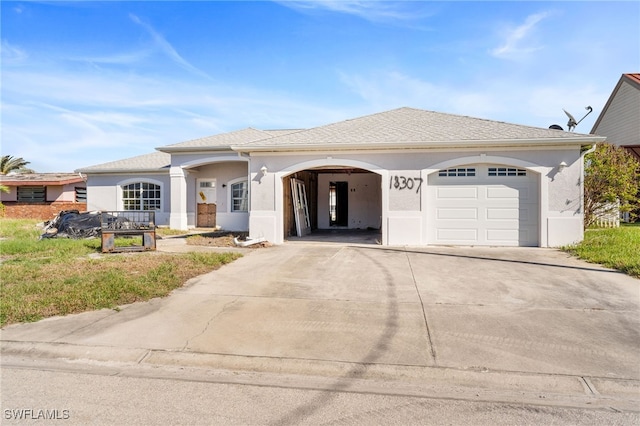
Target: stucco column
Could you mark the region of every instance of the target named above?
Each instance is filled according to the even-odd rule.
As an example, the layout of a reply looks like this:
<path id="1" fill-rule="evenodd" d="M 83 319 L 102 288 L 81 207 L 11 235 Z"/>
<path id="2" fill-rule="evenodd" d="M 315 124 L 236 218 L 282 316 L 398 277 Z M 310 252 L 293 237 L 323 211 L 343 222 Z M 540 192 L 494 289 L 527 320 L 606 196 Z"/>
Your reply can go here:
<path id="1" fill-rule="evenodd" d="M 187 208 L 187 188 L 185 170 L 181 167 L 174 166 L 170 168 L 171 192 L 170 229 L 186 230 L 188 229 Z"/>

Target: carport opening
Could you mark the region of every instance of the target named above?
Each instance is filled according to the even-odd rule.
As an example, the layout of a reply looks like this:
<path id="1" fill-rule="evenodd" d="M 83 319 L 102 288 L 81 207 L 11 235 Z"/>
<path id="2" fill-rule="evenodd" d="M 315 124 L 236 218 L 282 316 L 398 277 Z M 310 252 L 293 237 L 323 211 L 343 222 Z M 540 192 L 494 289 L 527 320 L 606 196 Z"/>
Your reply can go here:
<path id="1" fill-rule="evenodd" d="M 299 239 L 338 242 L 354 242 L 375 244 L 381 242 L 382 192 L 380 175 L 364 169 L 342 166 L 330 166 L 303 170 L 287 176 L 283 179 L 284 225 L 284 238 L 291 241 Z M 302 225 L 300 237 L 298 231 Z M 305 229 L 305 223 L 310 227 Z M 306 199 L 302 199 L 306 194 Z"/>

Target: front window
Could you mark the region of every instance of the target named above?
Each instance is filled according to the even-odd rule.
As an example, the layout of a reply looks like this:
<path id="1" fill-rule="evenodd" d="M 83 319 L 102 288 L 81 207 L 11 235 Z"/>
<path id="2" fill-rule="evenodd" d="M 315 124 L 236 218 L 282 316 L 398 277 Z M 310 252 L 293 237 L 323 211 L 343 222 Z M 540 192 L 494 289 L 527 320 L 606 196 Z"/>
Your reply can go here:
<path id="1" fill-rule="evenodd" d="M 525 169 L 521 169 L 504 167 L 490 167 L 488 170 L 488 176 L 492 177 L 501 176 L 526 176 L 527 174 Z"/>
<path id="2" fill-rule="evenodd" d="M 244 212 L 248 211 L 248 181 L 242 181 L 231 185 L 231 211 L 236 212 Z"/>
<path id="3" fill-rule="evenodd" d="M 446 169 L 440 170 L 438 176 L 441 177 L 476 177 L 476 168 L 452 168 L 450 169 Z"/>
<path id="4" fill-rule="evenodd" d="M 46 190 L 44 186 L 17 186 L 17 201 L 30 203 L 45 202 L 46 200 Z"/>
<path id="5" fill-rule="evenodd" d="M 87 199 L 87 192 L 86 188 L 82 187 L 75 187 L 75 201 L 79 203 L 86 203 Z"/>
<path id="6" fill-rule="evenodd" d="M 122 186 L 122 192 L 123 204 L 124 210 L 160 210 L 161 200 L 161 191 L 160 186 L 152 183 L 144 182 L 139 182 Z"/>

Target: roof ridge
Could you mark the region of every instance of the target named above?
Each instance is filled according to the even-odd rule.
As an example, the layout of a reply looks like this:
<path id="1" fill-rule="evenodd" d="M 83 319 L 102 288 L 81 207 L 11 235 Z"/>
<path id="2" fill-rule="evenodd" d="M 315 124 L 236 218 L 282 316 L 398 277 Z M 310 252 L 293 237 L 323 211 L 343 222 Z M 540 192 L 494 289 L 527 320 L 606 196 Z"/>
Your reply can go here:
<path id="1" fill-rule="evenodd" d="M 191 139 L 184 141 L 170 144 L 161 146 L 160 148 L 173 147 L 178 145 L 191 143 L 204 140 L 210 138 L 219 137 L 223 135 L 229 135 L 238 133 L 249 130 L 258 131 L 262 132 L 262 130 L 257 129 L 250 127 L 234 130 L 227 132 L 219 133 L 211 135 L 204 136 L 197 138 Z"/>
<path id="2" fill-rule="evenodd" d="M 432 146 L 439 144 L 451 144 L 462 141 L 470 141 L 479 145 L 483 141 L 490 143 L 501 140 L 527 141 L 567 141 L 593 137 L 591 135 L 554 130 L 548 128 L 448 113 L 439 112 L 409 107 L 401 107 L 395 109 L 326 124 L 297 132 L 242 144 L 233 145 L 231 149 L 249 150 L 253 148 L 260 149 L 296 149 L 296 147 L 341 147 L 350 146 L 354 148 L 369 146 L 400 146 L 404 143 Z"/>
<path id="3" fill-rule="evenodd" d="M 161 166 L 164 167 L 170 165 L 170 154 L 160 151 L 154 151 L 149 153 L 148 153 L 111 161 L 107 162 L 80 168 L 73 171 L 76 172 L 80 172 L 100 170 L 106 170 L 115 166 L 122 164 L 126 165 L 126 164 L 134 162 L 134 164 L 137 160 L 146 159 L 151 159 L 155 157 L 160 157 L 155 160 L 162 160 L 163 163 L 165 157 L 168 163 Z"/>

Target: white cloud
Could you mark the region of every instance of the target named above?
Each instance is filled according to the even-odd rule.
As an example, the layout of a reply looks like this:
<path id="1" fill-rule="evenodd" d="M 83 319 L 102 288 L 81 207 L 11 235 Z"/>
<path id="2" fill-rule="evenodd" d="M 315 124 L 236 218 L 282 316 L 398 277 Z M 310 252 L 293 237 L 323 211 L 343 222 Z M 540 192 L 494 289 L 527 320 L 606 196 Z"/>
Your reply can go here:
<path id="1" fill-rule="evenodd" d="M 68 58 L 73 61 L 86 62 L 96 64 L 107 64 L 116 65 L 135 64 L 150 56 L 152 52 L 151 50 L 141 50 L 127 53 L 119 53 L 111 55 L 96 56 L 76 57 Z"/>
<path id="2" fill-rule="evenodd" d="M 374 105 L 378 108 L 390 108 L 402 106 L 414 105 L 416 100 L 423 100 L 441 96 L 440 90 L 427 82 L 413 78 L 397 71 L 384 71 L 382 72 L 375 72 L 368 75 L 356 74 L 350 74 L 343 72 L 339 72 L 340 79 L 345 84 L 355 93 L 367 102 Z"/>
<path id="3" fill-rule="evenodd" d="M 312 100 L 306 101 L 275 91 L 231 84 L 221 84 L 195 79 L 182 81 L 166 78 L 150 78 L 124 72 L 94 70 L 90 73 L 49 68 L 39 71 L 32 69 L 28 72 L 8 68 L 3 74 L 2 130 L 3 152 L 29 159 L 35 171 L 71 171 L 78 168 L 152 152 L 155 147 L 251 126 L 265 129 L 315 126 L 355 116 L 354 112 L 343 107 L 323 106 Z"/>
<path id="4" fill-rule="evenodd" d="M 406 106 L 421 108 L 430 110 L 482 117 L 490 117 L 502 108 L 500 104 L 496 102 L 492 93 L 459 85 L 452 86 L 434 83 L 417 78 L 398 71 L 390 71 L 386 72 L 375 72 L 367 75 L 339 72 L 341 81 L 355 93 L 378 110 L 382 110 Z"/>
<path id="5" fill-rule="evenodd" d="M 368 74 L 356 74 L 340 73 L 341 81 L 364 101 L 377 111 L 406 106 L 436 111 L 463 115 L 545 128 L 552 124 L 559 124 L 565 126 L 567 119 L 561 109 L 565 108 L 579 119 L 587 112 L 583 108 L 589 105 L 595 109 L 579 126 L 576 130 L 582 133 L 589 133 L 593 124 L 613 87 L 602 87 L 586 81 L 578 87 L 567 85 L 564 80 L 558 79 L 545 80 L 535 83 L 528 81 L 526 85 L 515 76 L 508 78 L 497 76 L 493 78 L 482 78 L 482 85 L 475 81 L 452 80 L 452 82 L 436 83 L 399 72 L 376 72 Z M 597 75 L 593 81 L 598 81 Z"/>
<path id="6" fill-rule="evenodd" d="M 529 39 L 539 23 L 550 15 L 547 11 L 528 16 L 523 23 L 515 28 L 507 30 L 504 41 L 500 46 L 490 50 L 491 55 L 499 58 L 514 59 L 543 48 L 540 46 L 533 46 L 528 44 Z"/>
<path id="7" fill-rule="evenodd" d="M 423 6 L 418 10 L 415 5 L 425 6 L 415 2 L 409 2 L 358 0 L 284 0 L 276 2 L 282 5 L 303 12 L 321 11 L 324 10 L 337 13 L 352 15 L 373 22 L 398 23 L 407 23 L 414 22 L 430 15 Z"/>
<path id="8" fill-rule="evenodd" d="M 18 64 L 24 61 L 28 58 L 28 54 L 24 50 L 12 45 L 6 40 L 2 40 L 0 47 L 0 51 L 1 59 L 2 63 L 7 64 L 13 65 Z"/>
<path id="9" fill-rule="evenodd" d="M 144 22 L 134 14 L 130 14 L 129 16 L 132 21 L 145 29 L 150 34 L 158 48 L 168 57 L 177 64 L 186 70 L 195 74 L 206 78 L 210 78 L 205 72 L 192 65 L 181 56 L 169 42 L 150 25 Z"/>

